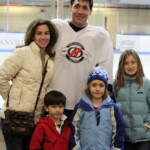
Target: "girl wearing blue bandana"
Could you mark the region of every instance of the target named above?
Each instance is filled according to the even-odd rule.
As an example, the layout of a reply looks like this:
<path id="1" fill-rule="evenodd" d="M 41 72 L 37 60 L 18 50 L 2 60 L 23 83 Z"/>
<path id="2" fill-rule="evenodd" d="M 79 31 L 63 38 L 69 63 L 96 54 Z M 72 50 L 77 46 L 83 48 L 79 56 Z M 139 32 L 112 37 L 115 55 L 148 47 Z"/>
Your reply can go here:
<path id="1" fill-rule="evenodd" d="M 89 74 L 88 80 L 87 83 L 87 87 L 85 90 L 85 92 L 79 102 L 75 107 L 75 108 L 71 117 L 72 127 L 73 132 L 71 138 L 73 149 L 74 150 L 123 150 L 124 148 L 124 121 L 122 115 L 119 108 L 115 105 L 113 101 L 108 94 L 107 88 L 108 84 L 108 75 L 105 69 L 99 66 L 94 68 L 93 68 Z"/>

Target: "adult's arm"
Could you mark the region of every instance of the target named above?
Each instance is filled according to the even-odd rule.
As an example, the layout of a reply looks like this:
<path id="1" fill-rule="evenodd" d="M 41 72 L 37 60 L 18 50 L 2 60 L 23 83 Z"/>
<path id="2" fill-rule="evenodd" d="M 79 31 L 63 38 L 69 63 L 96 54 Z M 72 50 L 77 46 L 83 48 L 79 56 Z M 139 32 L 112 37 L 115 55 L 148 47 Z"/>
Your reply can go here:
<path id="1" fill-rule="evenodd" d="M 10 85 L 10 81 L 12 81 L 15 77 L 21 68 L 24 60 L 23 54 L 24 56 L 24 51 L 23 51 L 18 48 L 19 49 L 17 49 L 2 63 L 0 67 L 0 94 L 3 98 L 5 100 L 7 99 L 11 84 Z"/>

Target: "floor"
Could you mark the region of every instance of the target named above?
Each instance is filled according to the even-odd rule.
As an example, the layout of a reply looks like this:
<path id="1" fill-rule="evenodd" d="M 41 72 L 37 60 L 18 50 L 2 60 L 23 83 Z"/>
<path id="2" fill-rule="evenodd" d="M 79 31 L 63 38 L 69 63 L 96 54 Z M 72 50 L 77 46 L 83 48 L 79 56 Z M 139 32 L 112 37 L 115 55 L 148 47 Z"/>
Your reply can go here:
<path id="1" fill-rule="evenodd" d="M 1 129 L 0 130 L 0 149 L 2 150 L 6 150 L 5 144 L 4 141 Z"/>

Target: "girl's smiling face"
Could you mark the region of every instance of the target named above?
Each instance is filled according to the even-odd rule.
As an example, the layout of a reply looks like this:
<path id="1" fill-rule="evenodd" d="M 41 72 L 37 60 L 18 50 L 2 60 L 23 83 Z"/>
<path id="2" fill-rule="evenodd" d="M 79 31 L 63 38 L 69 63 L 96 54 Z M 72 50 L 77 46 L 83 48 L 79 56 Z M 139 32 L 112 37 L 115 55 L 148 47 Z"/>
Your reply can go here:
<path id="1" fill-rule="evenodd" d="M 134 77 L 136 75 L 138 67 L 137 61 L 135 57 L 133 55 L 129 55 L 126 59 L 125 61 L 124 68 L 125 74 L 129 77 Z"/>

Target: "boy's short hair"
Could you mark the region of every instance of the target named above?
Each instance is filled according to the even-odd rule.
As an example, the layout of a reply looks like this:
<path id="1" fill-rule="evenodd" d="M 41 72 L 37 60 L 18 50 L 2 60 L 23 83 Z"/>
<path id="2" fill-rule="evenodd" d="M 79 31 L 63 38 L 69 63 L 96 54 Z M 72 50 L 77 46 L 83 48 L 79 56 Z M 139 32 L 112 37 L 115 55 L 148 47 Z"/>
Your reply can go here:
<path id="1" fill-rule="evenodd" d="M 46 106 L 53 105 L 57 105 L 62 104 L 64 107 L 66 103 L 66 97 L 64 96 L 65 95 L 58 91 L 51 91 L 49 92 L 45 95 L 44 101 L 44 105 Z"/>

